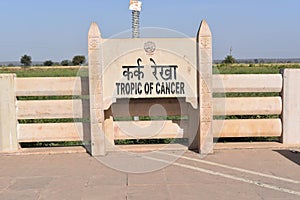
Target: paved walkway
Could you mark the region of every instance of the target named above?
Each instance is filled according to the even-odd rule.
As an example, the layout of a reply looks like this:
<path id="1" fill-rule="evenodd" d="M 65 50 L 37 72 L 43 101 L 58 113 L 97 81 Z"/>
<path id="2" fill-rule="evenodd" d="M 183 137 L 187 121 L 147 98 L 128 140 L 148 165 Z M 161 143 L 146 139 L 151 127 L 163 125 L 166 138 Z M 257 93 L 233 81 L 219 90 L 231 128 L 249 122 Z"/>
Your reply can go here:
<path id="1" fill-rule="evenodd" d="M 134 162 L 145 155 L 134 154 L 129 160 L 121 153 L 110 153 L 106 159 L 101 162 L 85 153 L 45 155 L 0 155 L 0 199 L 7 200 L 12 199 L 16 200 L 39 199 L 72 199 L 123 200 L 150 200 L 176 199 L 180 200 L 219 199 L 247 199 L 251 200 L 262 199 L 300 199 L 300 156 L 299 149 L 289 150 L 261 149 L 249 149 L 245 150 L 217 150 L 214 154 L 201 159 L 198 154 L 187 151 L 176 162 L 171 162 L 172 158 L 176 158 L 178 152 L 172 151 L 159 152 L 154 155 L 146 155 L 146 159 L 152 160 L 154 163 L 143 162 L 144 164 Z M 120 166 L 127 170 L 136 169 L 149 171 L 146 173 L 136 174 L 120 172 L 105 165 L 113 165 L 117 161 L 124 162 Z M 168 166 L 156 171 L 151 171 L 150 163 L 155 168 L 157 163 L 163 163 Z M 112 159 L 115 162 L 109 163 Z"/>

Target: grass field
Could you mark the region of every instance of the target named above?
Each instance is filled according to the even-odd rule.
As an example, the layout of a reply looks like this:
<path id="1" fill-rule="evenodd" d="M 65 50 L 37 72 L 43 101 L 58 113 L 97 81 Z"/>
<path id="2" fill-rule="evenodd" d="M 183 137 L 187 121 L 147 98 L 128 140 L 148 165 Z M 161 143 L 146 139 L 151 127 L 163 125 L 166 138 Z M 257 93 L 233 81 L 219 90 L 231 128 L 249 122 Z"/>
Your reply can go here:
<path id="1" fill-rule="evenodd" d="M 87 67 L 38 67 L 0 67 L 0 73 L 14 73 L 19 77 L 67 77 L 80 76 L 87 77 L 88 75 L 88 71 Z"/>
<path id="2" fill-rule="evenodd" d="M 73 67 L 0 67 L 0 73 L 16 73 L 18 77 L 62 77 L 81 76 L 85 77 L 88 76 L 88 67 L 78 67 Z M 272 74 L 276 74 L 280 73 L 280 70 L 286 68 L 300 68 L 300 63 L 297 64 L 291 63 L 287 64 L 235 64 L 229 65 L 219 64 L 213 66 L 213 73 L 216 74 Z"/>
<path id="3" fill-rule="evenodd" d="M 213 66 L 213 72 L 216 74 L 220 73 L 221 74 L 276 74 L 280 73 L 281 70 L 285 68 L 300 68 L 300 63 L 296 64 L 292 63 L 294 64 L 238 64 L 226 65 L 222 64 L 216 65 Z"/>

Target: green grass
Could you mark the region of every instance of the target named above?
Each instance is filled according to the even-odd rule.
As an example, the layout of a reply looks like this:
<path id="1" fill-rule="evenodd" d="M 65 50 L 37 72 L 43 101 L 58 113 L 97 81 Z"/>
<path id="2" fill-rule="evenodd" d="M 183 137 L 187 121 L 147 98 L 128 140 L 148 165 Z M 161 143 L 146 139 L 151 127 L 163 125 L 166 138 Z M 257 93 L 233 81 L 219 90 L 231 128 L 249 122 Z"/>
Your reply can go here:
<path id="1" fill-rule="evenodd" d="M 258 92 L 254 93 L 214 93 L 213 96 L 215 98 L 233 97 L 273 97 L 280 96 L 280 93 L 276 92 L 269 92 L 265 93 L 261 92 Z"/>
<path id="2" fill-rule="evenodd" d="M 243 138 L 215 138 L 215 141 L 213 142 L 223 143 L 240 142 L 280 142 L 280 138 L 276 137 L 245 137 Z"/>
<path id="3" fill-rule="evenodd" d="M 75 146 L 83 146 L 83 143 L 79 141 L 74 141 L 72 142 L 38 142 L 26 143 L 22 143 L 20 144 L 22 148 L 33 148 L 50 147 L 58 147 Z"/>
<path id="4" fill-rule="evenodd" d="M 181 138 L 175 139 L 171 138 L 167 138 L 165 139 L 140 139 L 122 140 L 115 140 L 115 144 L 118 145 L 132 145 L 141 144 L 139 145 L 146 144 L 177 144 L 188 145 L 188 139 L 186 138 L 179 139 Z"/>
<path id="5" fill-rule="evenodd" d="M 188 116 L 139 116 L 139 121 L 150 121 L 167 120 L 173 120 L 177 121 L 184 120 L 188 120 Z M 115 116 L 114 121 L 134 121 L 134 117 L 116 117 Z"/>
<path id="6" fill-rule="evenodd" d="M 18 76 L 16 77 L 72 77 L 76 76 L 87 77 L 88 75 L 88 70 L 85 68 L 77 69 L 79 68 L 54 68 L 56 67 L 50 68 L 36 68 L 28 67 L 16 68 L 12 68 L 6 67 L 8 68 L 1 68 L 0 66 L 0 73 L 14 73 Z"/>
<path id="7" fill-rule="evenodd" d="M 300 64 L 235 64 L 227 65 L 223 64 L 213 65 L 213 73 L 216 74 L 279 74 L 282 69 L 287 68 L 300 68 Z"/>

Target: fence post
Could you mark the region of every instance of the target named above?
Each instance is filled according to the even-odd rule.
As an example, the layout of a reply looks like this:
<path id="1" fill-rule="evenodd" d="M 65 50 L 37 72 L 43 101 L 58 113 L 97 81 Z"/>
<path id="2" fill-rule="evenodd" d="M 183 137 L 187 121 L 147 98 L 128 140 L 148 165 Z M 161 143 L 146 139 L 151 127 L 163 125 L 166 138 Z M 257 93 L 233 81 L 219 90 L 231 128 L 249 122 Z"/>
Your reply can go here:
<path id="1" fill-rule="evenodd" d="M 16 106 L 16 100 L 14 84 L 14 80 L 16 76 L 15 74 L 1 74 L 0 77 L 0 152 L 14 152 L 18 150 L 17 131 Z"/>
<path id="2" fill-rule="evenodd" d="M 213 152 L 213 137 L 212 126 L 213 116 L 212 93 L 212 34 L 208 25 L 204 19 L 201 23 L 197 38 L 198 54 L 197 62 L 198 68 L 198 80 L 199 110 L 200 114 L 199 125 L 199 153 L 204 154 L 208 154 Z"/>
<path id="3" fill-rule="evenodd" d="M 104 156 L 106 153 L 105 143 L 104 126 L 104 119 L 103 96 L 103 86 L 102 61 L 101 46 L 102 40 L 101 36 L 100 31 L 96 23 L 92 23 L 89 32 L 88 36 L 89 66 L 89 84 L 90 106 L 90 112 L 91 134 L 91 154 L 94 156 Z"/>
<path id="4" fill-rule="evenodd" d="M 283 74 L 283 90 L 282 94 L 283 102 L 283 107 L 282 120 L 283 126 L 282 143 L 285 144 L 300 144 L 300 93 L 299 89 L 300 81 L 300 69 L 284 69 Z"/>

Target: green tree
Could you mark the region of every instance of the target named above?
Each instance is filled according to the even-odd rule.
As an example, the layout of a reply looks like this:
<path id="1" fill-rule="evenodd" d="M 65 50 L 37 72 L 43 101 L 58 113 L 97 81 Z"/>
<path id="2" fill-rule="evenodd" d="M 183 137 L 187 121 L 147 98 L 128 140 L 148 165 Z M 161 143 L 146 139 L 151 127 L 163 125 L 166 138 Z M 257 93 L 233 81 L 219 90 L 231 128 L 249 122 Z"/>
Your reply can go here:
<path id="1" fill-rule="evenodd" d="M 25 55 L 22 56 L 20 60 L 21 64 L 24 66 L 31 66 L 32 63 L 31 58 L 32 60 L 31 56 L 29 56 L 25 54 Z"/>
<path id="2" fill-rule="evenodd" d="M 71 66 L 72 64 L 73 63 L 69 60 L 63 60 L 61 63 L 62 66 Z"/>
<path id="3" fill-rule="evenodd" d="M 86 61 L 86 60 L 85 56 L 79 55 L 75 56 L 74 56 L 72 61 L 73 65 L 77 66 L 80 65 L 84 64 Z"/>
<path id="4" fill-rule="evenodd" d="M 236 59 L 231 55 L 229 55 L 226 57 L 225 58 L 222 62 L 223 63 L 228 64 L 232 64 L 236 63 Z"/>
<path id="5" fill-rule="evenodd" d="M 53 66 L 54 63 L 50 60 L 48 60 L 44 62 L 43 65 L 46 66 Z"/>

